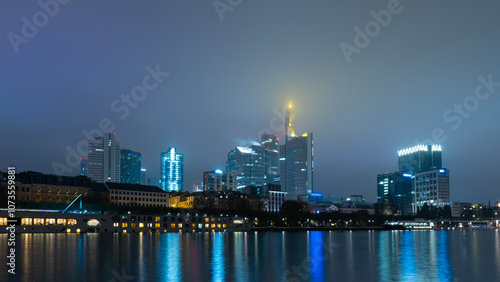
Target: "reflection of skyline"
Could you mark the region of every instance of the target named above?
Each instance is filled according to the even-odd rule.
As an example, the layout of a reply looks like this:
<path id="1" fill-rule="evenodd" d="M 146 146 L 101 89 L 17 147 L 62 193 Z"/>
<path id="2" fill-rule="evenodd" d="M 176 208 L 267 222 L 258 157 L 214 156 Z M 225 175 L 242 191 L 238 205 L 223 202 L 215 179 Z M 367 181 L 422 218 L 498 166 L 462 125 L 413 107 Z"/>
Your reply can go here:
<path id="1" fill-rule="evenodd" d="M 380 267 L 379 268 L 379 276 L 381 281 L 399 280 L 404 281 L 412 281 L 430 279 L 438 277 L 440 281 L 452 280 L 453 274 L 450 262 L 448 232 L 444 231 L 435 232 L 401 231 L 384 231 L 379 233 L 378 255 Z"/>
<path id="2" fill-rule="evenodd" d="M 165 280 L 258 281 L 272 281 L 285 279 L 284 273 L 290 272 L 288 276 L 311 281 L 325 281 L 334 278 L 342 280 L 418 281 L 438 279 L 443 282 L 455 278 L 467 280 L 498 280 L 500 276 L 500 231 L 399 231 L 355 232 L 266 232 L 191 234 L 168 233 L 162 234 L 24 234 L 18 237 L 18 271 L 23 274 L 19 278 L 30 281 L 42 276 L 47 280 L 66 280 L 77 275 L 84 280 L 110 280 L 113 271 L 121 275 L 123 269 L 137 281 Z M 6 250 L 6 236 L 0 236 L 0 251 Z M 0 280 L 5 281 L 4 274 L 0 274 Z"/>

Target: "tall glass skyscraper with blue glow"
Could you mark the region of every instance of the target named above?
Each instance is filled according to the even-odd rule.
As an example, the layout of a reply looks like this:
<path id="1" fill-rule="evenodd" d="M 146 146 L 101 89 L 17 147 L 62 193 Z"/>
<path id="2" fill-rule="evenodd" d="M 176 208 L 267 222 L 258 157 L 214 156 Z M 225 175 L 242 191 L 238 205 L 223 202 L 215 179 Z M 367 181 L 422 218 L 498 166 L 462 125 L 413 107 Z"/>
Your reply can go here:
<path id="1" fill-rule="evenodd" d="M 183 155 L 176 152 L 175 148 L 171 147 L 168 151 L 161 153 L 161 187 L 165 192 L 182 191 L 183 189 Z"/>

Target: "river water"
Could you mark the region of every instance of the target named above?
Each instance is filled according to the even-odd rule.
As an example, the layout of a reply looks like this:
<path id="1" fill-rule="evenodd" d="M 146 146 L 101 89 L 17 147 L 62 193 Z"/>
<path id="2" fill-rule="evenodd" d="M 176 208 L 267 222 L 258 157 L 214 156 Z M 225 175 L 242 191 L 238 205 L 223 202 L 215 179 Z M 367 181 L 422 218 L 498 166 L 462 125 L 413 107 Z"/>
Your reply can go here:
<path id="1" fill-rule="evenodd" d="M 175 233 L 153 234 L 19 234 L 16 239 L 16 275 L 8 274 L 6 265 L 8 250 L 6 234 L 0 235 L 0 250 L 2 266 L 0 274 L 0 281 L 500 281 L 500 230 L 469 230 L 465 231 L 346 231 L 207 233 L 185 234 Z"/>

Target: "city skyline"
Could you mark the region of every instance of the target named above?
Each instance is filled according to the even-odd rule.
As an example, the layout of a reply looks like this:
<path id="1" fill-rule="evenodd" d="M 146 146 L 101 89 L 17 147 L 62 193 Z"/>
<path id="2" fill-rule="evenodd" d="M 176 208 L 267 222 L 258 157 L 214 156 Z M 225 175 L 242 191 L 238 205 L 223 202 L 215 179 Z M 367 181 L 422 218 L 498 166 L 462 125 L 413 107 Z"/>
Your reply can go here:
<path id="1" fill-rule="evenodd" d="M 277 134 L 281 142 L 285 140 L 283 103 L 293 101 L 295 111 L 294 126 L 314 133 L 315 158 L 314 191 L 335 196 L 361 194 L 373 203 L 376 199 L 375 179 L 377 174 L 397 171 L 397 150 L 425 143 L 442 144 L 446 166 L 452 173 L 450 183 L 452 200 L 487 203 L 498 199 L 498 176 L 500 152 L 497 148 L 500 133 L 495 126 L 500 78 L 498 50 L 500 46 L 496 28 L 500 21 L 495 13 L 498 3 L 491 1 L 458 5 L 433 4 L 402 1 L 399 13 L 362 47 L 356 46 L 357 31 L 374 21 L 373 14 L 387 8 L 387 3 L 333 3 L 325 1 L 316 4 L 254 1 L 239 5 L 221 19 L 211 3 L 167 3 L 159 2 L 122 4 L 118 10 L 114 3 L 88 3 L 72 2 L 59 8 L 59 12 L 26 43 L 21 43 L 15 52 L 7 36 L 0 57 L 5 62 L 2 72 L 4 83 L 0 88 L 9 107 L 0 114 L 5 132 L 0 144 L 0 170 L 14 164 L 19 169 L 58 174 L 52 167 L 55 162 L 70 167 L 64 174 L 74 176 L 80 173 L 79 142 L 88 140 L 87 133 L 104 128 L 116 133 L 123 147 L 142 152 L 143 165 L 151 178 L 160 176 L 159 154 L 172 145 L 185 155 L 185 188 L 201 180 L 203 171 L 224 167 L 228 150 L 260 141 L 262 133 Z M 35 3 L 27 4 L 11 2 L 7 4 L 0 28 L 5 35 L 11 32 L 22 35 L 23 17 L 31 20 L 34 13 L 42 9 Z M 344 42 L 360 50 L 347 58 L 339 46 Z M 147 90 L 146 95 L 132 97 L 130 93 L 139 86 Z"/>

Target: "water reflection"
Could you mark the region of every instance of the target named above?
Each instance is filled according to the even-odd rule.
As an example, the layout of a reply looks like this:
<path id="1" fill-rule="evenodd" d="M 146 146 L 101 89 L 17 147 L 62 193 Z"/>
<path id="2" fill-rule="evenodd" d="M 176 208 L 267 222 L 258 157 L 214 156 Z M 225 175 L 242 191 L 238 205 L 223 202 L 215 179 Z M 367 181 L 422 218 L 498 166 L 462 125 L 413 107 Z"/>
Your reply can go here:
<path id="1" fill-rule="evenodd" d="M 211 258 L 210 262 L 212 281 L 223 281 L 225 276 L 225 271 L 224 266 L 225 262 L 224 253 L 224 242 L 223 244 L 224 237 L 224 233 L 213 233 L 211 236 L 212 242 L 212 246 Z"/>
<path id="2" fill-rule="evenodd" d="M 464 281 L 500 281 L 500 230 L 473 231 L 410 231 L 350 232 L 286 232 L 181 234 L 177 233 L 149 234 L 26 234 L 18 236 L 16 254 L 19 273 L 15 280 L 26 281 L 40 280 L 49 281 L 108 281 L 114 278 L 117 282 L 122 274 L 129 275 L 135 281 L 285 281 L 292 278 L 301 281 L 448 281 L 456 279 Z M 2 234 L 0 238 L 0 251 L 6 252 L 7 236 Z M 6 272 L 0 273 L 0 281 L 11 281 Z M 5 257 L 0 262 L 4 263 Z"/>
<path id="3" fill-rule="evenodd" d="M 311 275 L 311 281 L 324 281 L 325 279 L 324 266 L 324 262 L 327 258 L 327 254 L 325 252 L 325 248 L 328 248 L 328 242 L 324 242 L 323 239 L 324 232 L 314 231 L 309 233 L 309 267 Z"/>

